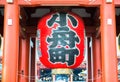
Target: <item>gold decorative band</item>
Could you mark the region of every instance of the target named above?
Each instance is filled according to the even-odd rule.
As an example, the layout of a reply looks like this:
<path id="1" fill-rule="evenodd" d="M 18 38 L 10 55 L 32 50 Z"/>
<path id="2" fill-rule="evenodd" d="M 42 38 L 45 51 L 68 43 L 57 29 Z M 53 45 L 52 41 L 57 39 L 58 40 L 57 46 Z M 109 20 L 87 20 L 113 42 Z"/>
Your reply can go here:
<path id="1" fill-rule="evenodd" d="M 58 68 L 56 69 L 52 69 L 52 74 L 72 74 L 72 69 L 66 68 Z"/>

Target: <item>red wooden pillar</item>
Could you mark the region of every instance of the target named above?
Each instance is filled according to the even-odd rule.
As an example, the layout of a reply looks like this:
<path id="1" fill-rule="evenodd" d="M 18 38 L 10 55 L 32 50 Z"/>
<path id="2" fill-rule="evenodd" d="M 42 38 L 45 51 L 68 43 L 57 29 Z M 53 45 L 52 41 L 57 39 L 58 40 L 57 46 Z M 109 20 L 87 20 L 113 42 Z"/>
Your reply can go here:
<path id="1" fill-rule="evenodd" d="M 2 78 L 2 82 L 17 82 L 18 74 L 18 57 L 19 41 L 19 6 L 17 4 L 17 0 L 14 0 L 14 3 L 8 4 L 6 1 L 5 6 L 4 21 L 4 50 L 3 52 L 4 56 L 3 63 Z"/>
<path id="2" fill-rule="evenodd" d="M 113 2 L 107 3 L 105 2 L 108 0 L 102 0 L 102 3 L 100 7 L 100 11 L 101 25 L 101 50 L 102 54 L 101 52 L 102 56 L 102 82 L 118 82 L 117 73 L 117 61 L 116 46 L 116 30 L 115 15 L 115 9 L 114 0 L 110 0 Z"/>
<path id="3" fill-rule="evenodd" d="M 101 71 L 102 71 L 101 66 L 101 53 L 100 49 L 101 51 L 100 46 L 100 38 L 98 38 L 98 39 L 93 36 L 92 41 L 93 39 L 93 71 L 94 69 L 93 74 L 93 82 L 102 82 L 102 78 Z"/>
<path id="4" fill-rule="evenodd" d="M 19 75 L 18 82 L 29 82 L 29 38 L 27 39 L 20 39 L 20 49 L 19 62 Z"/>

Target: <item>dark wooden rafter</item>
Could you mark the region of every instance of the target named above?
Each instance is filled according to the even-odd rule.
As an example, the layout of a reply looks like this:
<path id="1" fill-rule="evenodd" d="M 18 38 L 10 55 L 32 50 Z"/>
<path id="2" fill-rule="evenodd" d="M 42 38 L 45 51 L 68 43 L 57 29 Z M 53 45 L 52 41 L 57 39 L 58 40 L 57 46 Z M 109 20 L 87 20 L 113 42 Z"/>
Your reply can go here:
<path id="1" fill-rule="evenodd" d="M 24 39 L 27 38 L 27 35 L 24 28 L 20 27 L 20 32 L 19 30 L 20 35 L 19 33 L 20 38 Z"/>
<path id="2" fill-rule="evenodd" d="M 28 15 L 23 7 L 21 7 L 20 10 L 20 24 L 21 26 L 25 26 L 28 18 Z"/>
<path id="3" fill-rule="evenodd" d="M 0 12 L 0 33 L 3 37 L 3 24 L 4 18 L 1 11 Z M 2 7 L 0 7 L 0 8 L 4 8 Z"/>
<path id="4" fill-rule="evenodd" d="M 96 38 L 100 37 L 100 10 L 101 9 L 97 8 L 96 7 L 95 12 L 92 17 L 93 19 L 93 26 L 94 24 L 97 28 L 96 29 L 96 32 L 92 35 L 95 35 Z"/>
<path id="5" fill-rule="evenodd" d="M 20 17 L 19 15 L 20 23 L 20 37 L 24 39 L 28 36 L 25 35 L 27 35 L 25 31 L 24 25 L 25 27 L 26 25 L 26 24 L 28 16 L 24 8 L 22 6 L 20 9 Z"/>
<path id="6" fill-rule="evenodd" d="M 3 26 L 4 17 L 2 13 L 3 11 L 0 10 L 0 26 Z M 4 10 L 3 9 L 3 7 L 0 7 L 0 9 Z"/>
<path id="7" fill-rule="evenodd" d="M 99 26 L 98 28 L 96 28 L 97 31 L 95 35 L 96 38 L 99 38 L 101 33 L 100 28 Z"/>
<path id="8" fill-rule="evenodd" d="M 3 37 L 3 27 L 0 27 L 0 33 Z"/>
<path id="9" fill-rule="evenodd" d="M 120 26 L 117 26 L 116 29 L 116 35 L 117 37 L 120 32 Z"/>
<path id="10" fill-rule="evenodd" d="M 29 34 L 33 36 L 36 36 L 36 32 L 37 28 L 35 27 L 37 27 L 37 23 L 38 23 L 41 17 L 36 17 L 34 18 L 30 16 L 32 15 L 30 14 L 35 13 L 36 9 L 40 8 L 42 7 L 25 7 L 23 8 L 25 9 L 21 8 L 22 13 L 21 11 L 21 15 L 22 19 L 20 20 L 21 22 L 21 29 L 25 29 L 26 30 L 22 33 L 27 34 Z M 96 26 L 92 26 L 95 24 L 92 24 L 94 20 L 94 18 L 97 18 L 93 16 L 97 13 L 94 12 L 96 12 L 96 8 L 95 7 L 93 8 L 94 7 L 90 8 L 85 8 L 84 6 L 84 9 L 88 12 L 86 13 L 94 14 L 91 19 L 91 17 L 84 17 L 83 19 L 85 23 L 85 26 L 87 26 L 86 33 L 87 36 L 91 36 L 92 33 L 95 33 L 96 29 Z M 53 9 L 50 7 L 46 7 L 44 8 Z M 87 11 L 91 9 L 92 9 L 92 11 Z M 76 8 L 78 7 L 74 7 L 72 8 Z M 25 15 L 24 13 L 25 11 Z M 25 23 L 27 24 L 24 24 Z"/>
<path id="11" fill-rule="evenodd" d="M 44 9 L 50 9 L 51 12 L 52 10 L 51 11 L 52 7 L 42 7 L 38 6 L 40 7 L 24 7 L 25 12 L 26 12 L 28 17 L 26 18 L 32 19 L 29 21 L 33 23 L 35 19 L 36 20 L 35 23 L 36 22 L 42 17 L 31 17 L 31 14 L 36 13 L 34 12 L 38 9 L 46 8 Z M 81 9 L 81 8 L 87 10 L 88 12 L 85 12 L 89 14 L 89 12 L 92 16 L 92 14 L 94 15 L 91 17 L 83 17 L 83 21 L 84 19 L 86 21 L 87 19 L 87 21 L 90 20 L 89 23 L 87 22 L 86 24 L 89 24 L 92 18 L 93 19 L 97 17 L 92 17 L 94 16 L 96 11 L 96 7 L 73 7 L 72 5 L 71 9 L 72 9 L 76 8 Z M 54 10 L 53 9 L 53 11 L 54 11 Z M 88 11 L 88 10 L 89 10 L 90 11 Z M 93 22 L 93 21 L 92 20 L 92 22 Z M 30 23 L 29 22 L 29 24 L 30 24 Z M 95 24 L 96 24 L 96 23 L 95 22 Z"/>

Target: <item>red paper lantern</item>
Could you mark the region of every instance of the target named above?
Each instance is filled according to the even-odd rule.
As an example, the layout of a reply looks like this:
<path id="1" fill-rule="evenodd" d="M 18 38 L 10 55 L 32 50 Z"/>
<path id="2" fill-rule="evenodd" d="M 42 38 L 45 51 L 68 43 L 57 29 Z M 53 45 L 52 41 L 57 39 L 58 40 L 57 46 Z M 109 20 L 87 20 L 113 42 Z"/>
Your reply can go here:
<path id="1" fill-rule="evenodd" d="M 71 12 L 52 12 L 41 18 L 38 25 L 38 30 L 40 35 L 39 40 L 40 38 L 40 46 L 39 46 L 41 53 L 40 60 L 43 64 L 44 65 L 49 68 L 75 68 L 80 65 L 84 58 L 84 37 L 85 39 L 84 30 L 84 24 L 81 18 L 77 15 Z"/>

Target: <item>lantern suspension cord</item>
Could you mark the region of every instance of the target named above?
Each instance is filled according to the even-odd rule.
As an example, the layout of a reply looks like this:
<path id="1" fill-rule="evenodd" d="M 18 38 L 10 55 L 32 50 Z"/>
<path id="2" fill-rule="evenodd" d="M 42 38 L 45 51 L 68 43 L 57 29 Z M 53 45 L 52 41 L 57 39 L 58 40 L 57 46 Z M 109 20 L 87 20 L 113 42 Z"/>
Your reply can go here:
<path id="1" fill-rule="evenodd" d="M 18 74 L 18 76 L 22 76 L 20 77 L 25 78 L 32 80 L 36 80 L 36 77 L 38 77 L 38 78 L 40 77 L 36 75 L 36 76 L 30 76 L 22 74 L 21 75 L 21 71 L 19 71 Z M 51 73 L 48 73 L 43 76 L 41 77 L 40 78 L 46 77 L 51 75 Z"/>

